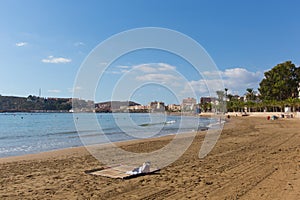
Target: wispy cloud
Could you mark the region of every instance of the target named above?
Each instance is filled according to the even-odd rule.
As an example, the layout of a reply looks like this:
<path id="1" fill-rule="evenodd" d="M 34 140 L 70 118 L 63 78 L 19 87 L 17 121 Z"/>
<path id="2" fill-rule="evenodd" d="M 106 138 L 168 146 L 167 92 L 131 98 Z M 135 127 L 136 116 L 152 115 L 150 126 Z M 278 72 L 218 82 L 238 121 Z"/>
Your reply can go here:
<path id="1" fill-rule="evenodd" d="M 59 57 L 49 56 L 48 57 L 48 58 L 40 60 L 44 63 L 51 63 L 55 64 L 64 63 L 70 63 L 72 60 L 68 58 Z"/>
<path id="2" fill-rule="evenodd" d="M 100 66 L 104 66 L 108 64 L 107 62 L 100 62 L 99 64 Z"/>
<path id="3" fill-rule="evenodd" d="M 170 82 L 178 80 L 178 77 L 175 76 L 170 74 L 145 74 L 147 75 L 137 76 L 136 78 L 137 80 L 142 81 L 150 81 L 166 83 L 172 83 Z"/>
<path id="4" fill-rule="evenodd" d="M 129 66 L 121 65 L 122 66 L 117 66 L 117 68 L 124 69 L 129 69 L 130 67 Z"/>
<path id="5" fill-rule="evenodd" d="M 165 72 L 172 71 L 176 70 L 176 67 L 168 64 L 166 63 L 144 63 L 142 64 L 134 65 L 130 66 L 124 65 L 117 66 L 114 70 L 108 72 L 108 73 L 115 74 L 123 74 L 129 72 L 136 72 L 148 74 L 151 73 L 161 73 Z"/>
<path id="6" fill-rule="evenodd" d="M 73 93 L 73 92 L 82 90 L 83 88 L 79 86 L 77 86 L 73 88 L 68 88 L 68 92 Z"/>
<path id="7" fill-rule="evenodd" d="M 22 47 L 28 45 L 28 43 L 26 42 L 19 42 L 15 44 L 17 47 Z"/>
<path id="8" fill-rule="evenodd" d="M 85 46 L 85 43 L 81 42 L 76 42 L 75 41 L 74 46 L 78 47 L 79 46 Z"/>
<path id="9" fill-rule="evenodd" d="M 55 89 L 50 89 L 52 90 L 48 90 L 47 92 L 52 93 L 61 93 L 61 90 Z"/>
<path id="10" fill-rule="evenodd" d="M 176 67 L 165 63 L 145 63 L 147 64 L 142 64 L 133 66 L 133 67 L 131 68 L 136 69 L 145 73 L 155 73 L 153 72 L 159 73 L 168 71 L 172 71 L 176 70 Z"/>
<path id="11" fill-rule="evenodd" d="M 134 66 L 133 69 L 136 69 L 145 73 L 153 73 L 158 71 L 158 69 L 157 69 L 153 66 L 150 64 L 141 64 L 143 65 Z"/>

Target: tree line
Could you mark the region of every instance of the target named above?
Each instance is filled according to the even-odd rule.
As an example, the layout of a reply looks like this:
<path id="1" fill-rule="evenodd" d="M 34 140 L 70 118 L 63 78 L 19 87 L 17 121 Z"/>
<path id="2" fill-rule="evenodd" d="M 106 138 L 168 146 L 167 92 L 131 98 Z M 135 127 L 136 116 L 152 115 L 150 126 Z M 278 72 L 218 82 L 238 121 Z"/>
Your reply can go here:
<path id="1" fill-rule="evenodd" d="M 26 98 L 26 97 L 0 96 L 0 112 L 19 112 L 40 111 L 53 111 L 57 110 L 64 111 L 69 111 L 72 107 L 72 103 L 69 99 L 61 98 L 42 98 L 30 95 Z"/>
<path id="2" fill-rule="evenodd" d="M 228 89 L 226 87 L 222 94 L 225 94 L 227 101 L 227 110 L 230 112 L 243 112 L 246 107 L 248 112 L 261 112 L 265 111 L 274 112 L 284 112 L 284 107 L 291 107 L 292 112 L 298 111 L 300 106 L 299 92 L 300 86 L 300 67 L 296 67 L 291 61 L 286 61 L 275 66 L 270 70 L 265 72 L 263 80 L 260 82 L 259 87 L 257 92 L 252 88 L 247 88 L 245 96 L 241 97 L 235 96 L 231 94 L 227 94 Z M 220 91 L 218 91 L 217 94 L 220 99 Z"/>

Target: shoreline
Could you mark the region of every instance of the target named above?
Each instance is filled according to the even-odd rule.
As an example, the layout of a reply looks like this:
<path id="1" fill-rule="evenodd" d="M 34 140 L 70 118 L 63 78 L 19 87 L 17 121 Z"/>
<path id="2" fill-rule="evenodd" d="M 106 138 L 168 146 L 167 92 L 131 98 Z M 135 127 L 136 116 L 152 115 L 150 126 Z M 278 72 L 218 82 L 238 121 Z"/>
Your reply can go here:
<path id="1" fill-rule="evenodd" d="M 0 157 L 0 159 L 5 158 L 13 157 L 24 156 L 34 154 L 43 153 L 51 151 L 55 151 L 67 148 L 76 148 L 83 147 L 85 146 L 80 139 L 80 135 L 76 134 L 76 137 L 78 137 L 79 142 L 72 146 L 70 145 L 64 145 L 67 147 L 62 147 L 54 148 L 47 150 L 39 149 L 35 149 L 35 151 L 31 151 L 15 152 L 11 151 L 13 152 L 3 153 Z M 164 133 L 164 135 L 185 134 L 186 133 L 176 133 L 176 130 L 175 133 Z M 139 140 L 138 138 L 136 139 L 129 139 L 123 140 L 124 141 Z M 200 129 L 202 131 L 208 127 L 199 127 L 199 131 Z M 21 113 L 30 115 L 34 113 Z M 159 136 L 154 136 L 157 137 L 163 137 L 163 135 L 157 135 Z M 60 114 L 65 114 L 63 113 L 57 113 Z M 52 114 L 54 113 L 50 113 L 48 114 Z M 121 141 L 117 141 L 119 142 L 123 141 L 122 140 Z M 39 114 L 37 113 L 35 113 L 35 114 Z M 43 114 L 45 113 L 40 113 Z M 178 130 L 181 131 L 183 130 Z M 9 112 L 8 114 L 10 114 Z M 69 114 L 71 114 L 70 112 Z M 71 115 L 70 117 L 72 117 Z M 103 144 L 105 144 L 104 142 Z M 38 151 L 39 150 L 41 151 Z"/>
<path id="2" fill-rule="evenodd" d="M 287 115 L 291 115 L 291 113 L 294 117 L 295 118 L 300 118 L 300 112 L 287 112 L 289 113 L 283 112 L 229 112 L 225 115 L 235 116 L 239 116 L 239 117 L 243 115 L 243 114 L 247 114 L 248 116 L 255 117 L 264 117 L 276 115 L 274 116 L 280 116 L 282 114 Z"/>
<path id="3" fill-rule="evenodd" d="M 63 157 L 68 156 L 72 156 L 78 154 L 78 152 L 86 151 L 86 155 L 91 153 L 87 150 L 87 148 L 91 149 L 95 146 L 96 147 L 104 148 L 107 147 L 111 147 L 111 143 L 114 146 L 119 146 L 134 145 L 140 143 L 146 142 L 161 141 L 165 141 L 170 140 L 176 135 L 178 134 L 175 133 L 171 133 L 171 134 L 160 136 L 159 137 L 147 138 L 128 140 L 106 143 L 99 144 L 86 146 L 85 145 L 76 147 L 69 147 L 41 152 L 19 155 L 4 157 L 0 157 L 0 164 L 2 163 L 20 161 L 36 160 L 41 159 L 45 159 L 54 158 L 58 156 L 62 156 Z M 192 132 L 187 132 L 185 133 L 178 133 L 179 137 L 182 138 L 186 137 L 190 137 L 191 134 L 195 134 Z M 197 131 L 200 132 L 204 133 L 207 131 Z"/>

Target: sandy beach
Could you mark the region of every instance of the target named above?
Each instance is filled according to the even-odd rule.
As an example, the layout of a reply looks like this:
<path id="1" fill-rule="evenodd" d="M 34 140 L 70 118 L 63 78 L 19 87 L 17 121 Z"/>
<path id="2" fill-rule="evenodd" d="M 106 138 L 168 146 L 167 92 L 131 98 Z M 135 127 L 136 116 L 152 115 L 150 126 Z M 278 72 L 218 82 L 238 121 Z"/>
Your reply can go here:
<path id="1" fill-rule="evenodd" d="M 66 149 L 31 155 L 5 158 L 0 159 L 0 199 L 271 199 L 300 199 L 300 119 L 282 119 L 269 121 L 264 117 L 247 117 L 231 117 L 225 125 L 221 136 L 213 150 L 203 160 L 197 157 L 206 132 L 198 132 L 192 144 L 184 154 L 175 162 L 164 168 L 160 172 L 127 180 L 115 179 L 85 174 L 86 170 L 106 167 L 96 159 L 83 147 Z M 124 142 L 117 144 L 124 149 L 135 152 L 149 152 L 162 147 L 170 142 L 173 136 L 137 141 Z"/>

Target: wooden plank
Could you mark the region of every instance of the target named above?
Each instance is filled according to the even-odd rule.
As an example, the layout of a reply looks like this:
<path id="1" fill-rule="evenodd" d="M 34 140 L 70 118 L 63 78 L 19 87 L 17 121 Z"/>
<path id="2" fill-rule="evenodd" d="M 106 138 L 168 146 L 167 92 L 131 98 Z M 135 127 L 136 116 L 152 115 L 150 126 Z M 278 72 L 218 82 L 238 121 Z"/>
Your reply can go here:
<path id="1" fill-rule="evenodd" d="M 134 169 L 135 167 L 124 165 L 118 165 L 120 166 L 109 167 L 111 168 L 92 170 L 86 171 L 87 174 L 95 175 L 99 176 L 103 176 L 112 178 L 116 178 L 127 179 L 133 177 L 142 176 L 140 175 L 145 175 L 159 171 L 159 169 L 154 168 L 150 168 L 150 172 L 148 173 L 143 173 L 134 175 L 128 174 L 125 173 L 128 171 L 130 171 Z"/>

